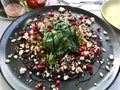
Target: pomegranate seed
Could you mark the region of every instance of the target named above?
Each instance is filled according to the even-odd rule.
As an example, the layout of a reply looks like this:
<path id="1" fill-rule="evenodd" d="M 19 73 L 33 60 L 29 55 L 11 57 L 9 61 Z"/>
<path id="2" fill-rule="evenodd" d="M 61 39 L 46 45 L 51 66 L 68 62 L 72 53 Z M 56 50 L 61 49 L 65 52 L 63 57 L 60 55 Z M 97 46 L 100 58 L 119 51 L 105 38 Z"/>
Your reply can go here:
<path id="1" fill-rule="evenodd" d="M 79 50 L 74 51 L 78 54 L 79 54 Z"/>
<path id="2" fill-rule="evenodd" d="M 38 58 L 41 58 L 42 54 L 40 53 L 37 54 Z"/>
<path id="3" fill-rule="evenodd" d="M 45 67 L 44 62 L 40 62 L 39 64 L 39 68 L 42 69 Z"/>
<path id="4" fill-rule="evenodd" d="M 23 30 L 19 32 L 19 35 L 23 36 L 25 33 L 25 31 Z"/>
<path id="5" fill-rule="evenodd" d="M 40 13 L 35 14 L 38 16 L 40 16 Z"/>
<path id="6" fill-rule="evenodd" d="M 50 29 L 53 27 L 50 25 L 48 25 L 47 28 Z"/>
<path id="7" fill-rule="evenodd" d="M 73 54 L 72 53 L 71 58 L 74 58 L 76 56 Z"/>
<path id="8" fill-rule="evenodd" d="M 51 32 L 51 28 L 50 30 L 48 27 L 47 32 Z"/>
<path id="9" fill-rule="evenodd" d="M 43 85 L 42 83 L 38 83 L 35 87 L 35 88 L 40 89 L 44 86 Z"/>
<path id="10" fill-rule="evenodd" d="M 88 18 L 87 14 L 86 16 L 84 16 L 85 19 L 89 19 Z"/>
<path id="11" fill-rule="evenodd" d="M 62 60 L 63 57 L 61 56 L 60 55 L 59 60 Z"/>
<path id="12" fill-rule="evenodd" d="M 97 30 L 99 32 L 101 32 L 101 27 L 98 27 Z"/>
<path id="13" fill-rule="evenodd" d="M 33 31 L 32 29 L 29 33 L 28 31 L 28 36 L 29 36 L 33 35 Z"/>
<path id="14" fill-rule="evenodd" d="M 93 53 L 94 52 L 94 48 L 91 47 L 89 50 L 90 53 Z"/>
<path id="15" fill-rule="evenodd" d="M 69 12 L 68 17 L 71 17 L 73 15 L 70 13 Z"/>
<path id="16" fill-rule="evenodd" d="M 102 54 L 102 50 L 99 49 L 97 52 L 99 56 L 100 55 Z"/>
<path id="17" fill-rule="evenodd" d="M 83 43 L 82 46 L 86 47 L 87 45 L 87 43 Z"/>
<path id="18" fill-rule="evenodd" d="M 60 80 L 56 80 L 56 83 L 55 81 L 56 86 L 60 85 Z"/>
<path id="19" fill-rule="evenodd" d="M 83 56 L 84 54 L 84 52 L 77 50 L 76 49 L 76 54 L 80 56 Z"/>
<path id="20" fill-rule="evenodd" d="M 49 14 L 50 17 L 53 17 L 54 15 L 53 11 L 52 13 L 51 11 Z"/>
<path id="21" fill-rule="evenodd" d="M 72 27 L 73 26 L 77 24 L 73 21 L 74 22 L 71 22 Z"/>
<path id="22" fill-rule="evenodd" d="M 93 65 L 89 65 L 91 64 L 87 65 L 87 69 L 90 70 L 93 68 Z"/>
<path id="23" fill-rule="evenodd" d="M 84 52 L 81 52 L 80 55 L 83 56 L 84 54 Z"/>
<path id="24" fill-rule="evenodd" d="M 34 33 L 38 33 L 39 31 L 39 29 L 37 25 L 35 26 L 33 26 L 32 29 Z"/>
<path id="25" fill-rule="evenodd" d="M 80 16 L 79 19 L 82 20 L 83 18 L 83 16 Z"/>
<path id="26" fill-rule="evenodd" d="M 50 12 L 53 12 L 55 10 L 51 9 Z"/>
<path id="27" fill-rule="evenodd" d="M 83 47 L 79 47 L 79 51 L 82 52 L 86 49 Z"/>

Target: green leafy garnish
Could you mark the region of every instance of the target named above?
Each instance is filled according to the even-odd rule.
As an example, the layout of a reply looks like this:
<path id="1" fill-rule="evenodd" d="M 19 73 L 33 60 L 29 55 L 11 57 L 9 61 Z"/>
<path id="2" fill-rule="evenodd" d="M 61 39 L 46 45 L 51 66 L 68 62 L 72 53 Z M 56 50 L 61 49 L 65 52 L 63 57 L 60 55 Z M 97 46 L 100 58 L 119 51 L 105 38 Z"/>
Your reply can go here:
<path id="1" fill-rule="evenodd" d="M 56 61 L 56 57 L 55 59 L 54 54 L 53 56 L 51 52 L 48 59 L 48 63 L 51 65 L 54 65 Z"/>
<path id="2" fill-rule="evenodd" d="M 48 62 L 50 63 L 48 64 L 55 64 L 56 59 L 55 58 L 63 55 L 67 53 L 74 52 L 75 52 L 75 51 L 80 43 L 82 43 L 82 39 L 77 37 L 75 31 L 69 22 L 65 17 L 59 17 L 58 19 L 54 19 L 54 21 L 52 23 L 52 28 L 50 32 L 44 31 L 43 46 L 45 46 L 47 50 L 48 53 L 51 53 L 52 52 L 53 57 L 50 57 Z"/>

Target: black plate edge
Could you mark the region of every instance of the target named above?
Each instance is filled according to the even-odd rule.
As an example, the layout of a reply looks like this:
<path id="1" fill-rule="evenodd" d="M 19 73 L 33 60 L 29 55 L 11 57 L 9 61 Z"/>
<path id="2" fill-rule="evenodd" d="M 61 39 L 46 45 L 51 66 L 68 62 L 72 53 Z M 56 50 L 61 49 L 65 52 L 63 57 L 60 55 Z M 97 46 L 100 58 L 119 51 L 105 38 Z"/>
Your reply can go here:
<path id="1" fill-rule="evenodd" d="M 42 8 L 52 7 L 53 9 L 54 7 L 70 7 L 70 8 L 76 8 L 76 9 L 79 9 L 79 8 L 76 8 L 76 7 L 71 7 L 71 6 L 64 6 L 64 5 L 53 5 L 53 6 L 46 6 L 46 7 L 38 8 L 39 9 L 33 10 L 34 11 L 28 12 L 28 13 L 24 14 L 16 19 L 16 20 L 13 21 L 7 28 L 0 39 L 0 45 L 1 45 L 2 38 L 4 37 L 4 35 L 6 35 L 6 32 L 10 31 L 8 30 L 11 27 L 12 24 L 14 24 L 15 22 L 19 21 L 20 19 L 21 21 L 24 20 L 27 17 L 28 14 L 32 13 L 32 12 L 38 12 L 38 10 L 42 9 Z M 113 31 L 113 28 L 108 23 L 102 20 L 102 19 L 97 16 L 98 16 L 90 12 L 83 9 L 80 9 L 81 10 L 86 12 L 89 12 L 92 15 L 101 20 L 101 22 L 105 23 L 112 30 L 112 32 L 115 35 L 116 35 L 115 32 Z M 119 70 L 118 70 L 119 72 L 118 71 L 116 77 L 114 78 L 113 82 L 111 82 L 111 84 L 105 90 L 109 89 L 112 84 L 113 84 L 119 74 L 120 71 L 120 65 L 119 65 Z M 4 79 L 10 87 L 15 90 L 6 79 L 3 74 L 2 71 L 0 72 Z M 23 16 L 26 16 L 26 17 L 22 18 Z M 0 70 L 1 70 L 1 65 L 0 65 Z M 118 38 L 117 38 L 118 41 Z M 119 45 L 120 45 L 120 44 Z M 0 63 L 1 64 L 1 63 Z"/>

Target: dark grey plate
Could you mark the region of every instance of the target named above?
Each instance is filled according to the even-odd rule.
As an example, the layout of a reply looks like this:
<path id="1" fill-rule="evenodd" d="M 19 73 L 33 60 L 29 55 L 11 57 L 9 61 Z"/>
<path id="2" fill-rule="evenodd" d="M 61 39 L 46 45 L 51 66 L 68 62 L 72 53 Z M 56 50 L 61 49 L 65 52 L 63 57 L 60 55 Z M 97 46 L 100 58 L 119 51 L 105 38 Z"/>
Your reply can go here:
<path id="1" fill-rule="evenodd" d="M 72 11 L 73 14 L 76 15 L 82 14 L 87 15 L 91 17 L 95 17 L 96 21 L 92 26 L 92 27 L 95 31 L 96 29 L 99 25 L 102 29 L 101 33 L 98 33 L 100 37 L 104 38 L 102 40 L 103 46 L 107 51 L 108 52 L 104 52 L 102 57 L 104 60 L 104 64 L 101 65 L 96 62 L 100 60 L 96 60 L 93 70 L 93 74 L 91 75 L 87 72 L 85 72 L 85 76 L 83 77 L 76 78 L 72 80 L 65 81 L 61 81 L 61 83 L 59 87 L 59 90 L 79 90 L 80 86 L 81 88 L 82 86 L 83 90 L 103 90 L 108 89 L 113 82 L 117 76 L 119 69 L 119 62 L 120 54 L 119 56 L 120 48 L 119 43 L 116 37 L 115 33 L 111 27 L 101 19 L 95 15 L 87 11 L 80 9 L 68 6 L 61 6 L 63 7 L 71 11 Z M 27 13 L 24 15 L 15 20 L 7 29 L 3 35 L 0 44 L 0 53 L 1 63 L 0 61 L 2 75 L 11 87 L 16 90 L 36 90 L 34 86 L 38 83 L 39 83 L 41 79 L 33 76 L 32 77 L 30 76 L 26 73 L 25 75 L 21 75 L 21 77 L 20 79 L 19 69 L 21 66 L 25 66 L 18 60 L 14 60 L 13 58 L 9 64 L 5 64 L 5 60 L 7 59 L 7 55 L 11 54 L 12 52 L 14 55 L 15 51 L 14 49 L 16 45 L 10 42 L 10 37 L 16 38 L 17 37 L 15 33 L 15 32 L 18 33 L 27 23 L 30 20 L 37 15 L 35 14 L 39 12 L 42 13 L 47 13 L 52 9 L 56 11 L 58 10 L 60 6 L 48 6 L 40 9 L 33 10 L 32 12 Z M 52 90 L 49 86 L 55 82 L 51 82 L 45 81 L 46 82 L 42 82 L 46 88 L 45 90 Z M 111 37 L 111 41 L 110 42 L 106 42 L 105 37 L 107 36 L 103 35 L 103 31 L 107 31 L 109 36 Z M 110 62 L 112 64 L 110 65 L 111 69 L 109 73 L 106 69 L 105 71 L 105 65 L 108 63 L 106 62 Z M 113 61 L 108 59 L 109 54 L 114 54 L 114 59 Z M 98 74 L 99 72 L 103 72 L 104 73 L 104 77 L 102 78 L 100 78 Z M 33 79 L 31 83 L 28 82 L 32 79 L 30 78 L 34 78 Z M 97 86 L 94 86 L 94 83 L 97 83 Z"/>

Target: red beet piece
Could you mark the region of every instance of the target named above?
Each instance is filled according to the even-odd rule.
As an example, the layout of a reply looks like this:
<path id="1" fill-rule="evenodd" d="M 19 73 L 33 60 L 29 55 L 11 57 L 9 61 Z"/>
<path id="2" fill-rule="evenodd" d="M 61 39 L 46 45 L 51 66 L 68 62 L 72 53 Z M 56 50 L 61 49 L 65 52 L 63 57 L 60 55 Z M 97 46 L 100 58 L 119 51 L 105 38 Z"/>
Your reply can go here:
<path id="1" fill-rule="evenodd" d="M 101 27 L 98 27 L 97 30 L 99 32 L 101 32 Z"/>
<path id="2" fill-rule="evenodd" d="M 35 88 L 39 89 L 43 88 L 43 84 L 42 83 L 38 83 L 35 87 Z"/>
<path id="3" fill-rule="evenodd" d="M 45 66 L 44 62 L 40 62 L 39 65 L 40 70 L 41 69 L 45 68 Z"/>
<path id="4" fill-rule="evenodd" d="M 56 86 L 60 85 L 60 80 L 56 80 L 56 83 L 55 81 Z"/>
<path id="5" fill-rule="evenodd" d="M 90 70 L 93 68 L 93 65 L 89 65 L 91 64 L 87 65 L 87 69 Z"/>

